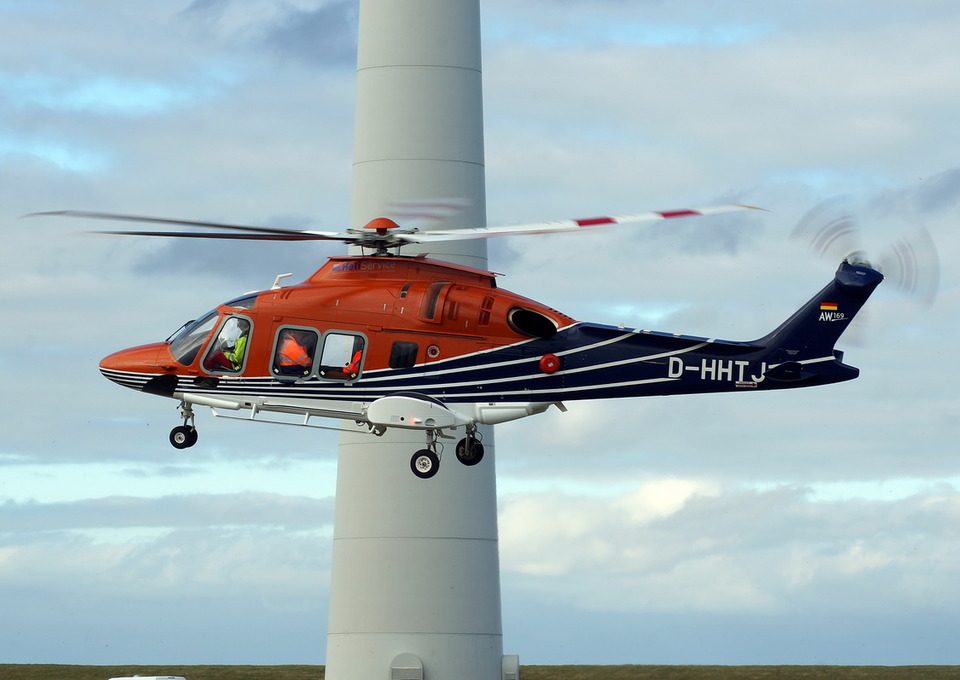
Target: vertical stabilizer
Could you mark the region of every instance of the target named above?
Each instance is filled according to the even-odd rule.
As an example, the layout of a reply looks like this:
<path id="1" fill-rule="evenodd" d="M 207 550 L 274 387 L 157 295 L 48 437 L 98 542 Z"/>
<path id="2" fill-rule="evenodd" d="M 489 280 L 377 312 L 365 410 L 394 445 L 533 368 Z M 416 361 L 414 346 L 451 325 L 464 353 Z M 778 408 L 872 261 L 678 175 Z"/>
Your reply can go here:
<path id="1" fill-rule="evenodd" d="M 833 352 L 834 345 L 874 290 L 883 279 L 883 275 L 868 265 L 842 262 L 833 280 L 770 334 L 754 342 L 771 350 L 773 361 L 797 361 L 828 356 Z"/>

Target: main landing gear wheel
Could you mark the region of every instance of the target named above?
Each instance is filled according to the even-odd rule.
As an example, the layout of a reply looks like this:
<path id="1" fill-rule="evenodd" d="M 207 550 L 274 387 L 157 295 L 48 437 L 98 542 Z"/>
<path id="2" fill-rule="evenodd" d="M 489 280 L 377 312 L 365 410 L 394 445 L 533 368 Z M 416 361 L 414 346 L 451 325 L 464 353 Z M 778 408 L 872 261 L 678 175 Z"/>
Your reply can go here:
<path id="1" fill-rule="evenodd" d="M 458 460 L 463 464 L 467 466 L 473 466 L 479 463 L 482 459 L 484 455 L 484 447 L 480 440 L 470 433 L 468 436 L 460 440 L 456 447 L 456 455 Z"/>
<path id="2" fill-rule="evenodd" d="M 419 478 L 426 479 L 433 477 L 438 471 L 440 463 L 439 457 L 435 452 L 428 449 L 422 449 L 414 453 L 411 459 L 410 464 L 412 472 Z"/>
<path id="3" fill-rule="evenodd" d="M 171 431 L 169 437 L 170 442 L 176 449 L 185 449 L 194 446 L 198 439 L 198 434 L 196 429 L 191 426 L 184 425 L 175 427 Z"/>

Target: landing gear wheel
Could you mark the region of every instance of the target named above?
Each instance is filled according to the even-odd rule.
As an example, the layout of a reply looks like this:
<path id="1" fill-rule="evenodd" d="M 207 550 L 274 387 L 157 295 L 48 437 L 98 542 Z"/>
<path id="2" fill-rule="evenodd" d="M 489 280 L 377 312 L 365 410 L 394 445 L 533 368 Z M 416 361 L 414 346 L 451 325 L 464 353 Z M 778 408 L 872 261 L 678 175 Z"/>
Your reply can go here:
<path id="1" fill-rule="evenodd" d="M 479 463 L 482 459 L 484 455 L 484 448 L 481 442 L 471 434 L 459 441 L 456 447 L 456 458 L 463 464 L 467 466 L 473 466 Z"/>
<path id="2" fill-rule="evenodd" d="M 184 425 L 175 427 L 171 431 L 169 437 L 170 442 L 176 449 L 185 449 L 191 447 L 197 442 L 198 436 L 196 429 L 193 427 Z"/>
<path id="3" fill-rule="evenodd" d="M 418 478 L 425 479 L 433 477 L 437 472 L 439 468 L 440 462 L 438 455 L 434 452 L 427 449 L 422 449 L 413 454 L 410 462 L 411 470 Z"/>

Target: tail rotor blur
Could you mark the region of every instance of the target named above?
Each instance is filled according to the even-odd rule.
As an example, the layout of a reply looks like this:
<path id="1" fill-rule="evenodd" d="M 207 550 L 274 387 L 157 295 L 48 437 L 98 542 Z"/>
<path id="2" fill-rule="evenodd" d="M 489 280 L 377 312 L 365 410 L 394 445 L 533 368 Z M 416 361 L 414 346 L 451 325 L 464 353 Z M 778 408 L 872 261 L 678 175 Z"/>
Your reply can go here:
<path id="1" fill-rule="evenodd" d="M 872 254 L 864 244 L 864 231 L 844 200 L 834 199 L 817 205 L 802 217 L 792 231 L 791 237 L 806 243 L 811 251 L 833 261 L 845 259 L 853 263 L 868 264 L 884 274 L 888 282 L 903 293 L 928 308 L 936 299 L 940 277 L 940 264 L 936 246 L 929 232 L 921 225 Z"/>
<path id="2" fill-rule="evenodd" d="M 900 290 L 923 303 L 927 307 L 932 306 L 938 292 L 940 276 L 939 258 L 935 244 L 929 232 L 924 227 L 919 227 L 907 236 L 897 240 L 884 251 L 878 261 L 878 267 L 893 284 Z"/>

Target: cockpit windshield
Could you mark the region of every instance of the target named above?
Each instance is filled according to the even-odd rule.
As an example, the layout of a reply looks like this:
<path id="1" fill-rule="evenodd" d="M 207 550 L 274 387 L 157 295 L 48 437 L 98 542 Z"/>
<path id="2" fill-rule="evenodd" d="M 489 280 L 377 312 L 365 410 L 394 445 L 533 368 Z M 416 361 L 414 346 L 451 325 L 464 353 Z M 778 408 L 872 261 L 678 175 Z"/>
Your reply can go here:
<path id="1" fill-rule="evenodd" d="M 217 310 L 212 310 L 198 319 L 185 324 L 167 339 L 172 354 L 178 362 L 186 366 L 192 365 L 207 337 L 215 326 L 219 316 Z M 224 303 L 225 306 L 241 309 L 252 309 L 260 293 L 249 293 Z"/>
<path id="2" fill-rule="evenodd" d="M 204 342 L 216 324 L 218 317 L 217 311 L 213 310 L 196 320 L 187 324 L 170 339 L 170 351 L 177 361 L 184 365 L 188 366 L 192 364 Z"/>

